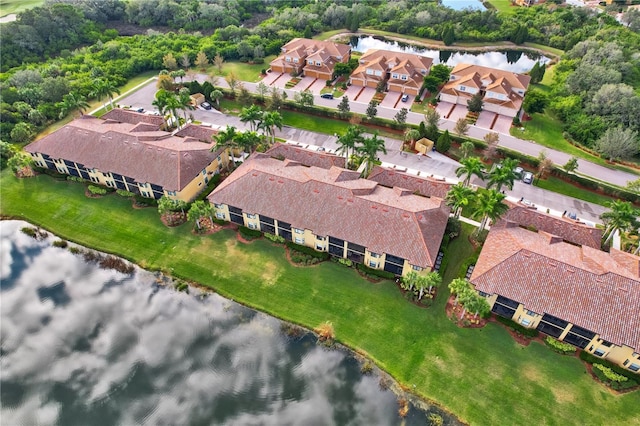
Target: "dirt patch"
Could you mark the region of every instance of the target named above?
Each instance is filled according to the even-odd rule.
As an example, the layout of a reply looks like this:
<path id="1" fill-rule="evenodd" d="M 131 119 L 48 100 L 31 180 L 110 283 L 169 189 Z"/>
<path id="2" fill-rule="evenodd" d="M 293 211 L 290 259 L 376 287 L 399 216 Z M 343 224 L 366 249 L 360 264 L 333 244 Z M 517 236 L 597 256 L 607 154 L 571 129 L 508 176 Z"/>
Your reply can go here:
<path id="1" fill-rule="evenodd" d="M 455 302 L 455 296 L 451 295 L 447 302 L 445 309 L 446 315 L 458 326 L 464 328 L 483 328 L 490 320 L 479 317 L 475 317 L 475 313 L 470 313 L 464 310 L 463 306 Z"/>

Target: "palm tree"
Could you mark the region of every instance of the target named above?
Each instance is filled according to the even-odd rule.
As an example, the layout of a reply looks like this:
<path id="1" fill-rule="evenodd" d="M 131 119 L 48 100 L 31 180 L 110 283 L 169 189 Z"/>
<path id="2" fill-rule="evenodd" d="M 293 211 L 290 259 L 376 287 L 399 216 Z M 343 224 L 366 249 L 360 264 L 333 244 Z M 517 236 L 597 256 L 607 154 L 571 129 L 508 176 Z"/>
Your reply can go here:
<path id="1" fill-rule="evenodd" d="M 194 110 L 195 108 L 192 103 L 192 100 L 190 94 L 189 89 L 183 86 L 180 90 L 177 98 L 180 104 L 180 108 L 183 112 L 184 119 L 186 126 L 187 118 L 187 110 Z"/>
<path id="2" fill-rule="evenodd" d="M 425 287 L 428 287 L 428 293 L 431 294 L 433 287 L 438 287 L 442 282 L 442 277 L 437 271 L 433 271 L 422 277 L 421 276 L 419 282 L 418 280 L 418 284 L 420 291 L 418 300 L 422 298 Z"/>
<path id="3" fill-rule="evenodd" d="M 58 105 L 60 108 L 60 113 L 59 118 L 62 119 L 72 111 L 78 110 L 82 116 L 86 110 L 89 106 L 84 97 L 75 92 L 71 92 L 63 97 L 62 101 Z"/>
<path id="4" fill-rule="evenodd" d="M 238 143 L 238 136 L 239 134 L 234 126 L 228 126 L 227 128 L 218 132 L 213 138 L 216 143 L 214 147 L 212 147 L 211 151 L 214 151 L 222 147 L 227 148 L 231 151 L 232 160 L 235 169 L 236 165 L 235 160 L 232 150 L 239 148 Z"/>
<path id="5" fill-rule="evenodd" d="M 156 97 L 152 102 L 152 105 L 156 108 L 162 117 L 163 119 L 165 128 L 167 128 L 168 124 L 166 119 L 166 115 L 168 111 L 167 109 L 166 98 L 165 96 L 158 96 L 157 92 Z"/>
<path id="6" fill-rule="evenodd" d="M 509 210 L 509 206 L 502 202 L 507 196 L 493 189 L 489 189 L 480 192 L 476 199 L 476 209 L 473 215 L 475 219 L 482 217 L 479 229 L 477 230 L 477 234 L 481 233 L 486 227 L 490 221 L 494 222 Z"/>
<path id="7" fill-rule="evenodd" d="M 120 95 L 120 91 L 118 87 L 112 82 L 107 80 L 105 80 L 103 84 L 103 89 L 109 101 L 112 110 L 114 108 L 113 103 L 114 94 Z"/>
<path id="8" fill-rule="evenodd" d="M 466 158 L 470 156 L 473 152 L 475 148 L 475 145 L 470 141 L 466 141 L 461 144 L 460 149 L 460 153 L 462 157 L 462 158 Z"/>
<path id="9" fill-rule="evenodd" d="M 258 124 L 262 119 L 263 115 L 263 111 L 258 106 L 254 104 L 247 108 L 242 108 L 242 109 L 239 115 L 240 121 L 244 123 L 249 123 L 250 131 L 254 131 L 258 128 Z"/>
<path id="10" fill-rule="evenodd" d="M 637 209 L 634 208 L 630 202 L 624 202 L 620 200 L 615 200 L 606 204 L 611 210 L 603 213 L 599 216 L 603 221 L 605 225 L 605 230 L 602 237 L 605 238 L 604 245 L 609 243 L 616 231 L 630 231 L 639 227 L 640 225 L 637 217 L 640 213 Z"/>
<path id="11" fill-rule="evenodd" d="M 362 154 L 365 161 L 366 161 L 365 176 L 368 176 L 372 169 L 375 162 L 378 161 L 378 153 L 380 152 L 387 153 L 384 140 L 378 136 L 378 131 L 375 131 L 372 136 L 363 140 L 361 145 L 355 149 Z"/>
<path id="12" fill-rule="evenodd" d="M 182 108 L 182 102 L 175 93 L 165 91 L 165 95 L 166 109 L 170 111 L 171 115 L 176 123 L 176 127 L 179 129 L 180 127 L 180 123 L 178 115 L 177 110 Z"/>
<path id="13" fill-rule="evenodd" d="M 284 122 L 281 114 L 277 111 L 265 111 L 262 116 L 262 120 L 259 124 L 258 127 L 263 129 L 267 134 L 271 136 L 271 144 L 275 143 L 275 128 L 282 130 Z"/>
<path id="14" fill-rule="evenodd" d="M 493 168 L 489 174 L 488 188 L 496 187 L 500 193 L 502 186 L 507 186 L 511 190 L 517 177 L 516 173 L 513 171 L 518 164 L 518 161 L 514 159 L 506 159 Z"/>
<path id="15" fill-rule="evenodd" d="M 412 129 L 408 129 L 405 131 L 404 138 L 405 142 L 410 142 L 410 148 L 412 151 L 415 147 L 415 143 L 420 137 L 420 132 L 416 129 L 410 128 Z"/>
<path id="16" fill-rule="evenodd" d="M 212 100 L 216 102 L 216 106 L 218 107 L 219 110 L 220 104 L 220 100 L 224 95 L 222 91 L 217 89 L 211 91 L 210 95 L 209 95 Z"/>
<path id="17" fill-rule="evenodd" d="M 448 287 L 451 293 L 456 295 L 454 303 L 457 304 L 461 294 L 470 289 L 471 289 L 471 284 L 466 279 L 462 278 L 456 278 L 451 281 Z"/>
<path id="18" fill-rule="evenodd" d="M 483 178 L 483 174 L 485 167 L 480 158 L 476 157 L 469 157 L 460 160 L 461 166 L 456 169 L 456 176 L 460 177 L 464 175 L 465 177 L 463 182 L 464 186 L 469 186 L 470 180 L 473 175 Z"/>
<path id="19" fill-rule="evenodd" d="M 91 93 L 90 91 L 89 96 L 95 98 L 100 102 L 106 95 L 106 89 L 105 80 L 101 79 L 98 79 L 93 83 Z"/>
<path id="20" fill-rule="evenodd" d="M 476 192 L 469 187 L 458 183 L 450 188 L 445 197 L 446 204 L 453 208 L 454 212 L 454 217 L 459 218 L 462 211 L 465 206 L 472 204 L 475 200 Z"/>
<path id="21" fill-rule="evenodd" d="M 339 147 L 336 152 L 340 154 L 344 154 L 347 159 L 348 164 L 350 157 L 350 152 L 355 152 L 356 146 L 363 141 L 362 130 L 363 129 L 356 125 L 352 125 L 347 129 L 346 133 L 338 138 L 337 143 Z"/>
<path id="22" fill-rule="evenodd" d="M 187 214 L 187 220 L 194 221 L 199 231 L 201 229 L 200 222 L 201 217 L 209 217 L 213 224 L 213 221 L 211 216 L 213 211 L 212 206 L 210 203 L 203 200 L 199 200 L 192 203 L 190 208 Z"/>
<path id="23" fill-rule="evenodd" d="M 401 288 L 407 291 L 412 291 L 415 285 L 416 286 L 420 280 L 421 277 L 414 271 L 411 271 L 402 277 L 401 284 Z"/>
<path id="24" fill-rule="evenodd" d="M 239 148 L 246 152 L 253 153 L 260 142 L 261 138 L 255 131 L 245 131 L 237 134 L 236 138 L 236 142 Z"/>

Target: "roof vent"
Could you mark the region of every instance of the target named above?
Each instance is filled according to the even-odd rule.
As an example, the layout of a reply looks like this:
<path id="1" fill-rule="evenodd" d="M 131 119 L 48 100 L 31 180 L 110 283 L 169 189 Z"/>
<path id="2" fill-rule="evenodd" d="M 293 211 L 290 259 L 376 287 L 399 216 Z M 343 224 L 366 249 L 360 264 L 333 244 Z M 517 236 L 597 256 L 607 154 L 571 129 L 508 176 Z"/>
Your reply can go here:
<path id="1" fill-rule="evenodd" d="M 384 212 L 388 212 L 388 209 L 383 207 L 382 210 Z"/>
<path id="2" fill-rule="evenodd" d="M 281 180 L 276 181 L 281 184 L 283 183 L 285 183 Z"/>
<path id="3" fill-rule="evenodd" d="M 353 203 L 353 199 L 347 199 L 347 201 Z"/>
<path id="4" fill-rule="evenodd" d="M 549 266 L 553 267 L 557 267 L 558 265 L 558 263 L 551 261 L 548 262 Z"/>
<path id="5" fill-rule="evenodd" d="M 371 208 L 374 209 L 378 209 L 378 206 L 374 205 L 372 205 Z"/>
<path id="6" fill-rule="evenodd" d="M 567 268 L 567 272 L 571 273 L 575 273 L 576 271 L 575 269 L 571 268 Z"/>
<path id="7" fill-rule="evenodd" d="M 317 189 L 314 189 L 313 191 L 314 193 L 318 193 L 321 192 Z"/>
<path id="8" fill-rule="evenodd" d="M 258 176 L 258 173 L 254 172 L 253 171 L 252 176 Z"/>
<path id="9" fill-rule="evenodd" d="M 341 196 L 336 197 L 340 200 L 341 200 L 345 199 Z"/>

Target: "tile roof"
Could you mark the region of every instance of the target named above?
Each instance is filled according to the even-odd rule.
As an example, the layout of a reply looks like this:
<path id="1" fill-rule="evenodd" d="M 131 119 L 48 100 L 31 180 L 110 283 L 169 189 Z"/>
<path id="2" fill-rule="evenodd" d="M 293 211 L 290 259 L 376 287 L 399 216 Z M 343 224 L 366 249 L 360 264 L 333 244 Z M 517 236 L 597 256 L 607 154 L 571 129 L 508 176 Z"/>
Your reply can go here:
<path id="1" fill-rule="evenodd" d="M 290 223 L 293 227 L 312 230 L 316 235 L 336 237 L 363 246 L 376 253 L 387 253 L 406 259 L 412 264 L 427 268 L 433 267 L 447 222 L 449 210 L 442 199 L 421 197 L 399 189 L 386 188 L 373 181 L 359 178 L 359 173 L 336 167 L 325 169 L 305 166 L 287 159 L 281 161 L 262 154 L 254 154 L 209 195 L 210 202 L 234 206 L 248 213 L 257 213 Z"/>
<path id="2" fill-rule="evenodd" d="M 101 118 L 105 120 L 112 120 L 116 122 L 134 124 L 145 123 L 157 126 L 157 131 L 164 123 L 164 119 L 160 116 L 141 113 L 131 110 L 127 110 L 119 108 L 114 108 L 103 115 Z"/>
<path id="3" fill-rule="evenodd" d="M 336 43 L 329 41 L 324 41 L 300 38 L 295 38 L 282 47 L 283 53 L 270 63 L 276 65 L 281 61 L 285 63 L 284 58 L 286 56 L 302 58 L 313 55 L 314 59 L 321 57 L 323 62 L 328 61 L 329 57 L 337 59 L 338 55 L 344 59 L 351 53 L 351 47 L 345 44 Z"/>
<path id="4" fill-rule="evenodd" d="M 346 164 L 346 160 L 345 157 L 326 152 L 318 151 L 313 151 L 289 144 L 276 143 L 269 150 L 265 152 L 265 154 L 278 159 L 285 158 L 298 162 L 306 166 L 313 166 L 326 169 L 329 169 L 334 166 L 344 168 Z"/>
<path id="5" fill-rule="evenodd" d="M 409 85 L 415 87 L 421 87 L 424 76 L 419 70 L 425 69 L 427 74 L 430 69 L 433 61 L 432 58 L 420 55 L 376 49 L 369 49 L 360 59 L 358 67 L 354 71 L 351 76 L 357 78 L 363 78 L 377 80 L 381 80 L 387 76 L 366 75 L 366 68 L 394 72 L 407 75 L 409 80 L 393 79 L 389 79 L 396 84 Z"/>
<path id="6" fill-rule="evenodd" d="M 565 217 L 561 218 L 521 206 L 515 206 L 506 212 L 498 222 L 491 227 L 506 227 L 508 222 L 513 222 L 523 226 L 532 226 L 539 230 L 558 236 L 567 241 L 572 243 L 591 247 L 596 249 L 600 249 L 602 239 L 603 229 L 592 227 Z"/>
<path id="7" fill-rule="evenodd" d="M 452 184 L 446 182 L 426 177 L 420 177 L 400 171 L 379 166 L 375 166 L 368 178 L 388 187 L 398 187 L 407 189 L 420 195 L 431 197 L 436 197 L 444 199 Z"/>
<path id="8" fill-rule="evenodd" d="M 619 345 L 625 345 L 640 350 L 640 258 L 619 252 L 610 254 L 587 246 L 577 246 L 564 242 L 559 238 L 544 232 L 533 232 L 512 224 L 506 227 L 493 227 L 488 236 L 470 280 L 478 290 L 491 294 L 498 294 L 522 303 L 526 308 L 540 314 L 547 313 L 597 333 L 604 339 Z"/>
<path id="9" fill-rule="evenodd" d="M 483 78 L 490 76 L 495 79 L 504 78 L 514 87 L 526 90 L 528 88 L 530 80 L 530 76 L 509 71 L 504 71 L 499 69 L 470 64 L 460 63 L 451 71 L 451 75 L 462 76 L 472 73 L 478 73 Z"/>
<path id="10" fill-rule="evenodd" d="M 100 119 L 89 116 L 84 116 L 73 121 L 54 132 L 24 147 L 27 152 L 48 154 L 52 159 L 64 159 L 82 164 L 89 169 L 96 169 L 106 173 L 111 172 L 130 177 L 141 183 L 151 183 L 161 186 L 168 191 L 180 191 L 217 157 L 218 152 L 209 152 L 214 143 L 203 143 L 193 138 L 182 138 L 163 131 L 132 131 L 140 126 L 136 123 L 122 122 Z M 143 119 L 154 117 L 133 113 Z M 128 115 L 112 114 L 112 116 L 129 117 Z"/>

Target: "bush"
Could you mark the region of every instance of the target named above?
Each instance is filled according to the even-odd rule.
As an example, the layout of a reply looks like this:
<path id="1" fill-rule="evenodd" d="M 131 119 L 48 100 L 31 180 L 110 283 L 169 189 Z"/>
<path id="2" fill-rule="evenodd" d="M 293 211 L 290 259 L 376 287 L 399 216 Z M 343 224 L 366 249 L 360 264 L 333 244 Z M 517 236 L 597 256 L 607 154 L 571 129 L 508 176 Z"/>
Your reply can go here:
<path id="1" fill-rule="evenodd" d="M 213 218 L 213 222 L 216 224 L 221 225 L 226 225 L 228 223 L 227 221 L 215 218 Z M 266 237 L 266 234 L 265 235 Z"/>
<path id="2" fill-rule="evenodd" d="M 88 188 L 87 188 L 90 193 L 94 195 L 105 195 L 107 192 L 108 191 L 104 188 L 93 185 L 89 185 Z"/>
<path id="3" fill-rule="evenodd" d="M 442 416 L 436 413 L 429 413 L 427 417 L 429 426 L 442 426 L 443 424 L 443 420 Z"/>
<path id="4" fill-rule="evenodd" d="M 86 182 L 86 180 L 80 177 L 76 176 L 68 176 L 67 175 L 66 180 L 70 181 L 79 182 Z"/>
<path id="5" fill-rule="evenodd" d="M 608 380 L 616 382 L 623 382 L 628 381 L 628 378 L 622 375 L 616 373 L 611 369 L 601 364 L 593 364 L 594 371 L 597 370 L 601 371 Z"/>
<path id="6" fill-rule="evenodd" d="M 261 231 L 248 228 L 244 226 L 239 226 L 239 229 L 238 229 L 240 233 L 244 238 L 248 240 L 252 240 L 258 238 L 262 235 Z"/>
<path id="7" fill-rule="evenodd" d="M 48 237 L 48 233 L 38 228 L 27 227 L 23 227 L 22 229 L 21 227 L 21 232 L 25 234 L 38 241 L 46 239 Z"/>
<path id="8" fill-rule="evenodd" d="M 136 195 L 133 193 L 125 190 L 119 189 L 115 191 L 117 194 L 123 197 L 127 197 L 128 198 L 133 197 Z"/>
<path id="9" fill-rule="evenodd" d="M 387 271 L 375 269 L 373 269 L 361 264 L 357 264 L 356 266 L 358 270 L 359 270 L 366 275 L 370 275 L 376 277 L 392 280 L 395 279 L 395 274 L 392 273 Z"/>
<path id="10" fill-rule="evenodd" d="M 587 363 L 592 364 L 600 364 L 609 368 L 614 372 L 627 378 L 628 380 L 624 382 L 626 387 L 632 387 L 640 384 L 640 376 L 630 371 L 608 361 L 598 357 L 592 354 L 585 350 L 582 350 L 579 355 L 580 359 Z M 593 373 L 597 375 L 595 368 Z"/>
<path id="11" fill-rule="evenodd" d="M 538 330 L 524 327 L 521 325 L 509 319 L 496 315 L 496 318 L 498 321 L 519 334 L 531 338 L 536 338 L 539 334 Z"/>
<path id="12" fill-rule="evenodd" d="M 459 219 L 453 217 L 449 217 L 446 228 L 445 232 L 449 237 L 449 239 L 453 239 L 460 235 L 461 229 L 461 223 Z"/>
<path id="13" fill-rule="evenodd" d="M 269 240 L 276 243 L 282 244 L 286 241 L 285 240 L 283 237 L 276 235 L 268 233 L 264 233 L 264 237 Z"/>
<path id="14" fill-rule="evenodd" d="M 52 245 L 55 247 L 62 248 L 67 248 L 68 244 L 68 242 L 64 240 L 55 240 Z"/>
<path id="15" fill-rule="evenodd" d="M 330 256 L 328 252 L 320 252 L 313 249 L 313 248 L 297 244 L 290 241 L 286 241 L 286 246 L 295 251 L 317 258 L 321 260 L 328 260 Z"/>
<path id="16" fill-rule="evenodd" d="M 321 259 L 310 255 L 305 253 L 303 253 L 293 249 L 290 249 L 290 257 L 292 262 L 298 264 L 303 265 L 307 265 L 307 266 L 316 264 L 321 262 Z"/>
<path id="17" fill-rule="evenodd" d="M 68 248 L 69 252 L 75 255 L 77 255 L 81 253 L 81 249 L 77 247 L 73 246 L 72 246 Z"/>
<path id="18" fill-rule="evenodd" d="M 339 263 L 346 266 L 351 267 L 353 264 L 353 262 L 349 259 L 342 258 L 338 258 L 338 263 Z"/>
<path id="19" fill-rule="evenodd" d="M 134 197 L 135 204 L 138 206 L 148 206 L 150 207 L 157 206 L 157 200 L 150 198 L 144 197 L 138 194 L 135 194 Z"/>
<path id="20" fill-rule="evenodd" d="M 363 375 L 368 375 L 372 373 L 373 371 L 373 364 L 368 360 L 366 360 L 362 365 L 360 370 Z"/>
<path id="21" fill-rule="evenodd" d="M 466 259 L 463 263 L 460 268 L 459 275 L 457 276 L 461 277 L 465 277 L 468 269 L 471 265 L 475 265 L 477 262 L 480 254 L 480 250 L 476 250 L 473 255 L 472 255 Z"/>
<path id="22" fill-rule="evenodd" d="M 576 352 L 576 347 L 572 345 L 558 340 L 548 335 L 545 339 L 545 344 L 554 351 L 558 353 L 567 355 L 568 354 L 572 354 Z"/>

